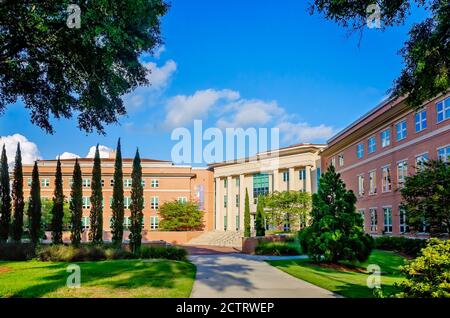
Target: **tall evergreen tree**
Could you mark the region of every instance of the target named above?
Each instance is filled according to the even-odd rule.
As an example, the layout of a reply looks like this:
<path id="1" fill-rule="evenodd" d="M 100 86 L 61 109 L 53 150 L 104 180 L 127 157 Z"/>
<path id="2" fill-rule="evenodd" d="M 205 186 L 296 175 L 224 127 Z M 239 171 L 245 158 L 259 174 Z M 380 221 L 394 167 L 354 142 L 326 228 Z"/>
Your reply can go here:
<path id="1" fill-rule="evenodd" d="M 118 245 L 122 244 L 123 236 L 124 210 L 124 200 L 123 177 L 122 164 L 121 145 L 120 138 L 117 145 L 115 162 L 113 194 L 111 207 L 112 211 L 112 240 L 113 244 Z"/>
<path id="2" fill-rule="evenodd" d="M 89 238 L 93 244 L 99 244 L 103 243 L 103 200 L 101 180 L 101 162 L 98 145 L 97 143 L 95 154 L 93 168 L 92 172 L 91 191 L 91 196 L 90 227 Z"/>
<path id="3" fill-rule="evenodd" d="M 24 206 L 23 181 L 23 177 L 22 158 L 21 154 L 20 143 L 18 143 L 16 153 L 14 171 L 13 176 L 12 197 L 13 201 L 14 213 L 12 232 L 12 239 L 17 242 L 21 241 L 22 236 L 23 232 L 23 220 Z"/>
<path id="4" fill-rule="evenodd" d="M 62 179 L 61 162 L 58 156 L 55 178 L 55 185 L 53 201 L 52 214 L 51 226 L 52 232 L 52 244 L 63 244 L 62 235 L 63 226 L 64 206 L 64 199 Z"/>
<path id="5" fill-rule="evenodd" d="M 250 210 L 249 199 L 248 190 L 246 187 L 245 199 L 244 218 L 244 237 L 249 237 L 251 236 L 250 215 Z"/>
<path id="6" fill-rule="evenodd" d="M 37 162 L 35 162 L 32 174 L 32 180 L 30 193 L 30 197 L 28 206 L 29 228 L 31 242 L 35 244 L 39 243 L 41 235 L 41 219 L 42 213 L 41 208 L 40 185 L 39 174 Z"/>
<path id="7" fill-rule="evenodd" d="M 142 238 L 143 210 L 143 197 L 142 174 L 142 170 L 140 157 L 139 152 L 137 149 L 135 157 L 133 161 L 132 178 L 131 201 L 130 209 L 131 213 L 131 223 L 129 239 L 130 239 L 130 248 L 133 253 L 136 253 L 140 249 Z"/>
<path id="8" fill-rule="evenodd" d="M 7 241 L 9 236 L 9 229 L 11 217 L 11 205 L 10 186 L 9 171 L 7 158 L 6 153 L 5 144 L 3 147 L 0 162 L 0 241 Z"/>
<path id="9" fill-rule="evenodd" d="M 256 232 L 256 236 L 265 236 L 265 230 L 264 217 L 264 213 L 263 198 L 259 196 L 258 200 L 256 213 L 255 224 Z"/>
<path id="10" fill-rule="evenodd" d="M 74 246 L 79 246 L 81 241 L 82 223 L 81 225 L 82 219 L 82 174 L 78 159 L 76 159 L 75 162 L 73 173 L 71 191 L 70 209 L 71 213 L 71 241 Z"/>

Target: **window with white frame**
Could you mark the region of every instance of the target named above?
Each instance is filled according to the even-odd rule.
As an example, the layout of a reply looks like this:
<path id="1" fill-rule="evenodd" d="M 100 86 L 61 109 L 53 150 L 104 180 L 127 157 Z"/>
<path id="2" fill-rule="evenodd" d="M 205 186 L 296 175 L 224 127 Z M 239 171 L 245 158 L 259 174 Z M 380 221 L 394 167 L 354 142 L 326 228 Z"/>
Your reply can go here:
<path id="1" fill-rule="evenodd" d="M 124 179 L 124 187 L 126 188 L 130 188 L 132 185 L 132 179 Z"/>
<path id="2" fill-rule="evenodd" d="M 30 188 L 32 184 L 32 179 L 30 178 L 28 178 L 27 180 L 27 184 Z"/>
<path id="3" fill-rule="evenodd" d="M 415 113 L 415 131 L 418 132 L 419 132 L 427 128 L 427 121 L 426 117 L 427 115 L 426 110 L 422 110 Z"/>
<path id="4" fill-rule="evenodd" d="M 374 170 L 369 172 L 369 194 L 371 194 L 372 195 L 377 193 L 376 182 L 376 171 Z"/>
<path id="5" fill-rule="evenodd" d="M 150 226 L 151 230 L 157 230 L 159 226 L 159 220 L 158 216 L 150 216 Z"/>
<path id="6" fill-rule="evenodd" d="M 82 205 L 83 209 L 89 209 L 91 207 L 90 204 L 90 197 L 83 197 L 82 200 Z"/>
<path id="7" fill-rule="evenodd" d="M 406 120 L 404 120 L 396 124 L 396 129 L 397 141 L 399 141 L 405 139 L 407 136 L 407 125 Z"/>
<path id="8" fill-rule="evenodd" d="M 154 209 L 155 210 L 159 208 L 159 201 L 158 197 L 154 196 L 156 197 L 151 197 L 151 209 Z"/>
<path id="9" fill-rule="evenodd" d="M 407 216 L 406 211 L 404 208 L 400 207 L 399 210 L 399 227 L 400 233 L 408 233 L 409 231 L 409 227 L 407 223 Z"/>
<path id="10" fill-rule="evenodd" d="M 408 162 L 405 160 L 397 163 L 397 179 L 398 185 L 399 187 L 403 187 L 405 180 L 408 174 Z"/>
<path id="11" fill-rule="evenodd" d="M 339 154 L 338 157 L 338 162 L 340 167 L 344 166 L 344 156 L 343 154 Z"/>
<path id="12" fill-rule="evenodd" d="M 50 183 L 50 180 L 47 178 L 43 178 L 41 181 L 41 183 L 42 187 L 47 188 L 45 187 L 49 187 Z"/>
<path id="13" fill-rule="evenodd" d="M 439 123 L 449 118 L 450 118 L 450 97 L 445 98 L 447 99 L 441 101 L 436 104 L 437 118 L 437 122 Z"/>
<path id="14" fill-rule="evenodd" d="M 187 201 L 187 197 L 181 196 L 183 197 L 178 197 L 178 202 L 182 203 L 186 203 Z"/>
<path id="15" fill-rule="evenodd" d="M 376 138 L 374 137 L 372 137 L 368 139 L 368 153 L 372 153 L 376 151 Z"/>
<path id="16" fill-rule="evenodd" d="M 424 163 L 428 161 L 429 158 L 427 153 L 417 156 L 416 157 L 416 171 L 420 171 L 424 169 Z"/>
<path id="17" fill-rule="evenodd" d="M 358 175 L 358 193 L 361 197 L 362 196 L 365 194 L 364 187 L 364 175 Z"/>
<path id="18" fill-rule="evenodd" d="M 384 221 L 384 232 L 387 233 L 392 233 L 392 208 L 390 207 L 385 207 L 384 209 L 383 207 Z"/>
<path id="19" fill-rule="evenodd" d="M 299 180 L 303 180 L 302 181 L 306 180 L 306 170 L 304 169 L 300 169 L 299 172 Z"/>
<path id="20" fill-rule="evenodd" d="M 159 186 L 159 180 L 155 179 L 152 179 L 151 182 L 151 187 L 154 188 L 158 188 Z"/>
<path id="21" fill-rule="evenodd" d="M 289 180 L 289 173 L 288 171 L 284 171 L 283 174 L 283 180 L 284 182 L 288 182 Z"/>
<path id="22" fill-rule="evenodd" d="M 141 184 L 144 189 L 146 185 L 146 183 L 145 179 L 142 179 Z"/>
<path id="23" fill-rule="evenodd" d="M 391 183 L 391 179 L 390 166 L 384 166 L 386 167 L 382 167 L 382 190 L 383 192 L 387 192 L 391 191 L 392 186 Z"/>
<path id="24" fill-rule="evenodd" d="M 129 209 L 130 207 L 131 201 L 131 197 L 124 197 L 124 207 L 125 209 Z"/>
<path id="25" fill-rule="evenodd" d="M 444 162 L 450 162 L 450 145 L 447 145 L 447 146 L 439 148 L 438 151 L 438 159 Z"/>
<path id="26" fill-rule="evenodd" d="M 83 187 L 88 188 L 92 187 L 91 186 L 91 179 L 89 178 L 84 178 L 82 183 Z"/>
<path id="27" fill-rule="evenodd" d="M 357 157 L 359 158 L 363 158 L 364 156 L 364 144 L 360 143 L 362 144 L 358 144 L 357 147 Z"/>
<path id="28" fill-rule="evenodd" d="M 375 208 L 371 208 L 369 209 L 370 215 L 370 231 L 373 232 L 377 232 L 377 209 Z"/>
<path id="29" fill-rule="evenodd" d="M 84 230 L 89 229 L 90 227 L 90 217 L 86 216 L 83 216 L 81 220 L 82 228 Z"/>
<path id="30" fill-rule="evenodd" d="M 336 167 L 336 158 L 334 157 L 332 157 L 331 161 L 331 165 L 335 167 Z"/>
<path id="31" fill-rule="evenodd" d="M 390 145 L 390 138 L 391 132 L 390 134 L 390 129 L 387 129 L 382 132 L 381 133 L 381 143 L 382 147 L 385 147 Z"/>
<path id="32" fill-rule="evenodd" d="M 127 216 L 124 217 L 124 222 L 123 227 L 124 225 L 124 230 L 129 230 L 129 229 L 131 226 L 131 217 Z"/>

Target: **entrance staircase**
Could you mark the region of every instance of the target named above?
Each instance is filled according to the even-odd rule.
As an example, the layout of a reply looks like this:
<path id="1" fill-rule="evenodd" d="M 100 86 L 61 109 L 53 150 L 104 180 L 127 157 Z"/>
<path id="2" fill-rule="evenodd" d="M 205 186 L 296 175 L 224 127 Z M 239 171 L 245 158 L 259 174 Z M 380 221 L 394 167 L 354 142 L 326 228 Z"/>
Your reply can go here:
<path id="1" fill-rule="evenodd" d="M 232 247 L 240 249 L 242 248 L 242 243 L 243 231 L 212 231 L 210 232 L 206 232 L 195 238 L 189 241 L 186 245 L 193 246 L 215 246 L 228 247 Z"/>

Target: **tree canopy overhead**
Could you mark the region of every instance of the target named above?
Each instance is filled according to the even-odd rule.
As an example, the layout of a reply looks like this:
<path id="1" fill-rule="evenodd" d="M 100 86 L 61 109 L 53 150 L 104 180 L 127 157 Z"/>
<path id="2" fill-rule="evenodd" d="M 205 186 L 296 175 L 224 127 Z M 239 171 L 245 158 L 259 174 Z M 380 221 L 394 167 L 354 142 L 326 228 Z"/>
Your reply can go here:
<path id="1" fill-rule="evenodd" d="M 446 93 L 450 86 L 450 43 L 450 2 L 446 0 L 407 0 L 385 1 L 366 0 L 352 1 L 320 0 L 315 0 L 310 8 L 312 13 L 317 12 L 324 15 L 326 19 L 333 21 L 344 27 L 362 31 L 366 26 L 367 18 L 370 14 L 369 5 L 378 4 L 380 12 L 380 26 L 383 30 L 390 26 L 403 25 L 410 14 L 411 6 L 416 5 L 429 11 L 430 16 L 420 23 L 414 24 L 409 33 L 409 38 L 403 47 L 399 52 L 404 61 L 404 67 L 401 73 L 394 83 L 393 87 L 390 91 L 392 97 L 407 96 L 406 102 L 413 107 L 419 107 L 428 100 L 442 93 Z"/>
<path id="2" fill-rule="evenodd" d="M 31 113 L 31 121 L 48 132 L 53 133 L 51 118 L 70 118 L 76 114 L 79 128 L 87 132 L 97 131 L 103 133 L 105 124 L 116 123 L 119 116 L 126 113 L 121 96 L 141 85 L 149 84 L 147 77 L 148 70 L 139 62 L 138 57 L 144 52 L 150 52 L 161 44 L 160 19 L 168 10 L 168 5 L 162 0 L 98 0 L 94 1 L 74 0 L 33 1 L 23 0 L 0 0 L 0 115 L 9 104 L 22 100 Z M 80 7 L 80 27 L 69 27 L 67 23 L 73 13 L 70 8 L 73 3 Z"/>

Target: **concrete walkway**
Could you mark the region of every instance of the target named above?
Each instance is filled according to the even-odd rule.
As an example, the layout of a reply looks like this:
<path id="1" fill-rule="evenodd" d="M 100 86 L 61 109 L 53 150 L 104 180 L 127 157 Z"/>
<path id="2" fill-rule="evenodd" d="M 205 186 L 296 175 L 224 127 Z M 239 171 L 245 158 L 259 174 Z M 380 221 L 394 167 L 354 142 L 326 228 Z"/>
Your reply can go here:
<path id="1" fill-rule="evenodd" d="M 295 257 L 269 257 L 240 254 L 217 254 L 213 255 L 192 255 L 188 258 L 197 266 L 197 273 L 196 278 L 190 298 L 301 298 L 329 298 L 338 297 L 338 295 L 304 281 L 296 278 L 273 267 L 264 261 L 266 259 L 285 259 L 300 258 L 303 256 Z"/>

